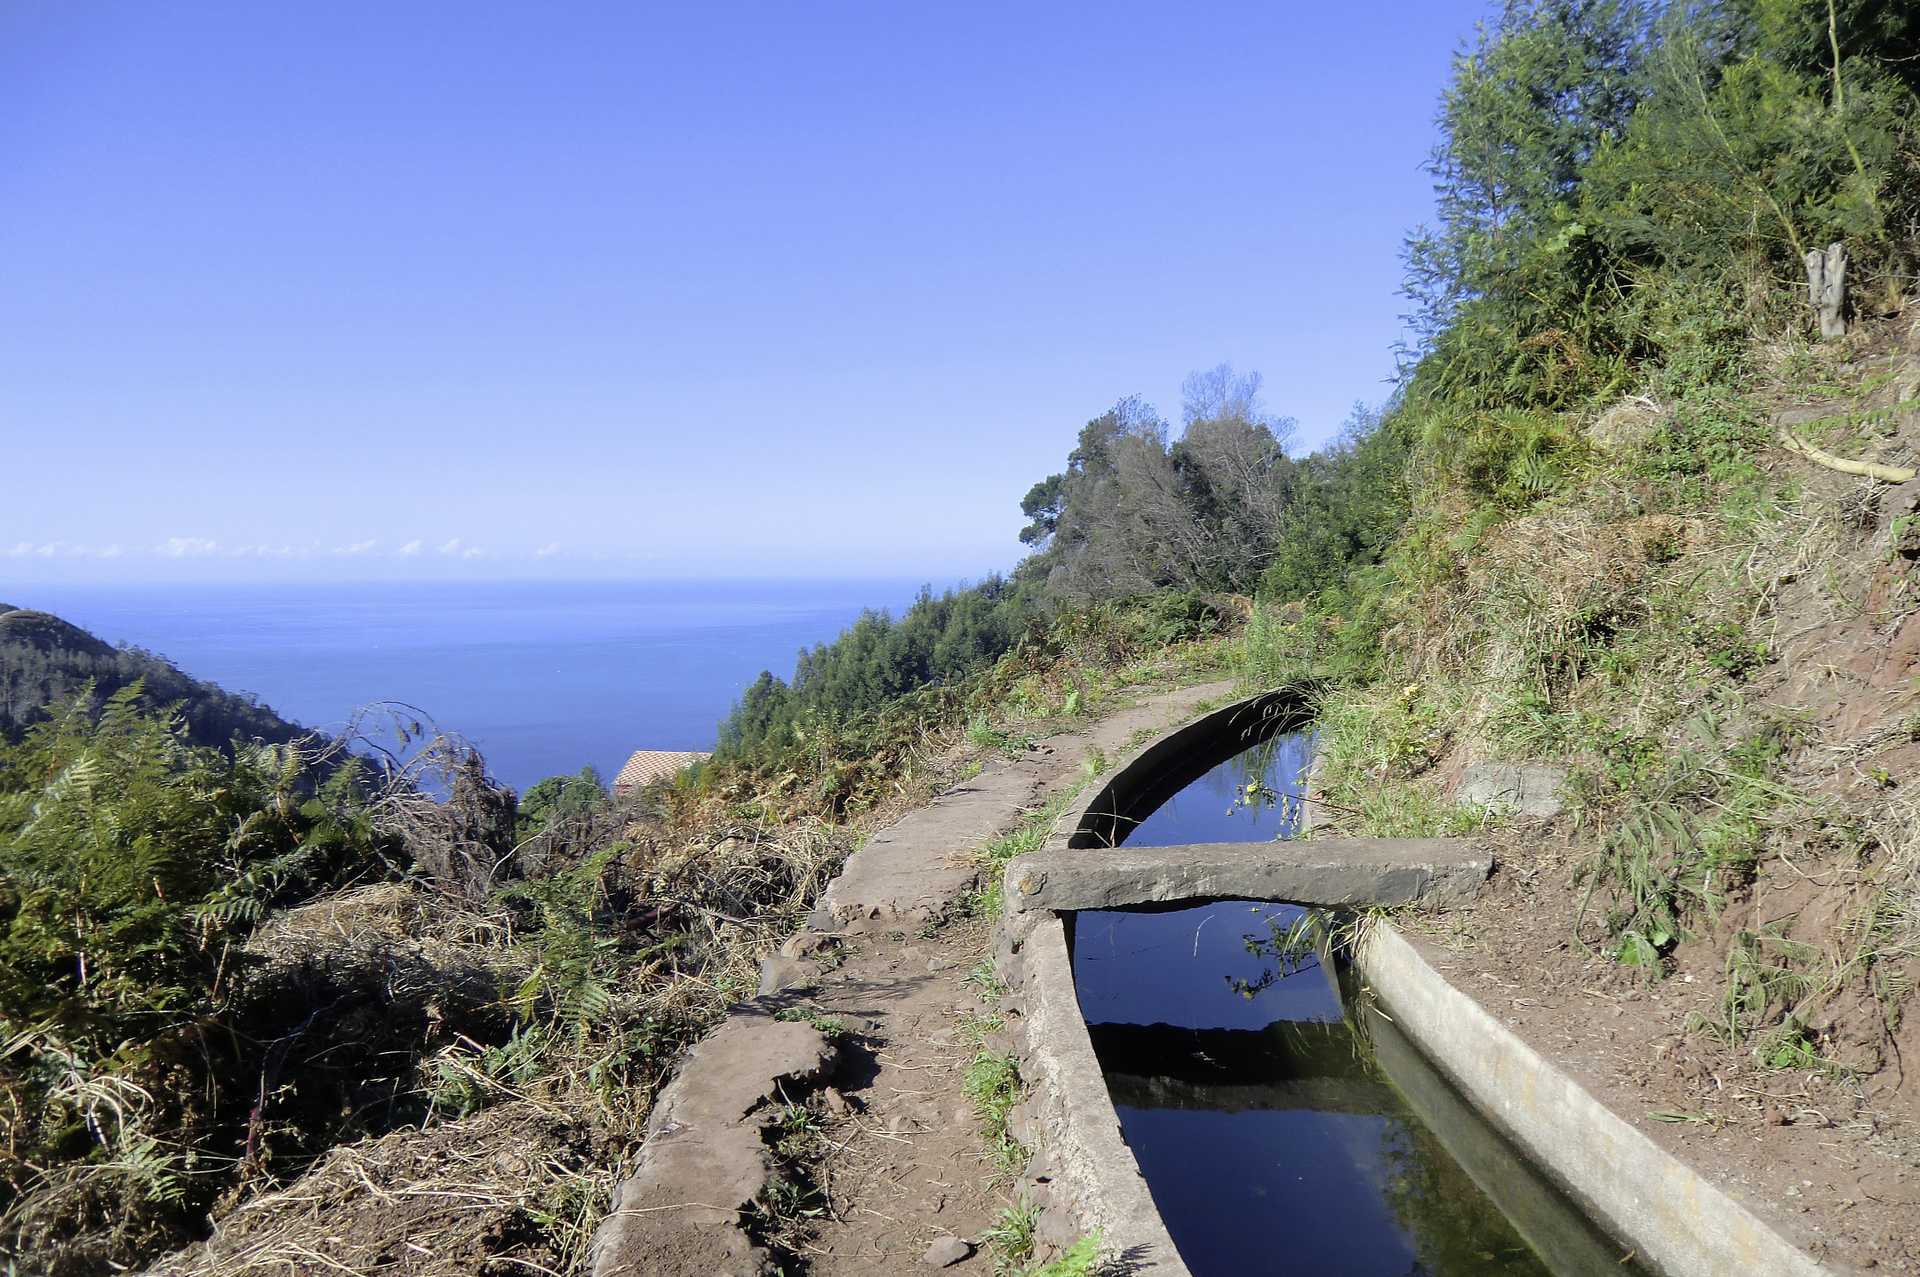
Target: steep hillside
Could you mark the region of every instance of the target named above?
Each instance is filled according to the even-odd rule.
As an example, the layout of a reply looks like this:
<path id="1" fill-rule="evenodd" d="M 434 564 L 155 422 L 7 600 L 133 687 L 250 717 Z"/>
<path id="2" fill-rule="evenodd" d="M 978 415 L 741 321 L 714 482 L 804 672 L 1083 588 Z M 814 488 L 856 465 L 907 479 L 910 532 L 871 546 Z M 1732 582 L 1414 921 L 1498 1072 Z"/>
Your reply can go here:
<path id="1" fill-rule="evenodd" d="M 1920 1263 L 1920 1237 L 1860 1202 L 1900 1200 L 1920 1157 L 1920 1033 L 1911 995 L 1920 976 L 1920 737 L 1920 479 L 1891 483 L 1810 462 L 1800 444 L 1909 475 L 1920 450 L 1920 331 L 1905 317 L 1864 325 L 1840 344 L 1762 343 L 1712 401 L 1645 393 L 1577 418 L 1558 491 L 1519 514 L 1488 522 L 1468 490 L 1436 483 L 1434 515 L 1395 547 L 1393 584 L 1381 592 L 1379 667 L 1328 695 L 1321 778 L 1331 828 L 1385 834 L 1479 831 L 1501 850 L 1493 892 L 1431 930 L 1473 987 L 1499 989 L 1517 1027 L 1576 1059 L 1615 1108 L 1671 1125 L 1691 1160 L 1789 1205 L 1822 1255 L 1854 1264 Z M 1277 619 L 1257 637 L 1267 660 L 1310 668 L 1327 646 L 1324 618 Z M 1535 793 L 1558 790 L 1559 802 L 1524 813 L 1487 782 L 1489 762 L 1534 769 Z"/>
<path id="2" fill-rule="evenodd" d="M 236 737 L 283 744 L 304 734 L 304 729 L 284 719 L 249 695 L 237 694 L 188 675 L 163 658 L 137 648 L 117 648 L 50 613 L 0 603 L 0 737 L 16 740 L 25 728 L 81 694 L 91 682 L 95 708 L 123 688 L 140 680 L 143 704 L 153 707 L 178 705 L 189 739 L 196 744 L 225 747 Z"/>

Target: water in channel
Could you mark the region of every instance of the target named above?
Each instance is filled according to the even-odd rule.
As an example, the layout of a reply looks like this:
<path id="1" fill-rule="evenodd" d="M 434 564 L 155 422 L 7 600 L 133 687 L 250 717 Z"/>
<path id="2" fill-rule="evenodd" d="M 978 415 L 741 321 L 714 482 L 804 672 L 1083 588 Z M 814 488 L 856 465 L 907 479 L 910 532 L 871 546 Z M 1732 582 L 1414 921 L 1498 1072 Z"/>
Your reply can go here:
<path id="1" fill-rule="evenodd" d="M 1196 1277 L 1301 1272 L 1447 1277 L 1469 1274 L 1583 1276 L 1641 1272 L 1462 1100 L 1385 1018 L 1311 952 L 1283 942 L 1305 911 L 1292 905 L 1224 900 L 1190 907 L 1082 912 L 1069 920 L 1078 997 L 1122 1127 L 1181 1257 Z M 1311 756 L 1311 734 L 1289 732 L 1237 754 L 1191 783 L 1135 825 L 1126 842 L 1160 846 L 1287 837 L 1297 829 L 1299 781 Z"/>

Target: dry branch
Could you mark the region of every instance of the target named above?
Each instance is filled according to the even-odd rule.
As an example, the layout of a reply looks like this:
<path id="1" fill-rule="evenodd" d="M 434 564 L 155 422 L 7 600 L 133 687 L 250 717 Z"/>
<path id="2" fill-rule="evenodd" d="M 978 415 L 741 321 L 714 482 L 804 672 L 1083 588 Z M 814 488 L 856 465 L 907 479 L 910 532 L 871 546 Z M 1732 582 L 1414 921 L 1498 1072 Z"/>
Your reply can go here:
<path id="1" fill-rule="evenodd" d="M 1920 473 L 1913 469 L 1837 457 L 1814 446 L 1790 432 L 1782 430 L 1779 437 L 1783 446 L 1815 463 L 1838 472 L 1890 483 L 1903 483 L 1914 479 Z"/>

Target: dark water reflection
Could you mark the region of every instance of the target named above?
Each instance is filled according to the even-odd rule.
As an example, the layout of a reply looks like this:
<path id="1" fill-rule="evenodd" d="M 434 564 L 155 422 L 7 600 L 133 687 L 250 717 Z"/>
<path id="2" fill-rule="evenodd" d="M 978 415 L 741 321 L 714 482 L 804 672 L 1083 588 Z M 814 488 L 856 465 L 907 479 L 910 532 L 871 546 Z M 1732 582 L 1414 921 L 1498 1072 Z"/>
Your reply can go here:
<path id="1" fill-rule="evenodd" d="M 1224 900 L 1187 908 L 1085 912 L 1072 918 L 1073 961 L 1080 1002 L 1126 1136 L 1182 1257 L 1197 1277 L 1293 1272 L 1411 1275 L 1631 1274 L 1638 1271 L 1468 1108 L 1381 1016 L 1342 994 L 1339 976 L 1310 954 L 1282 963 L 1276 942 L 1304 913 L 1293 905 Z M 1127 841 L 1162 845 L 1269 838 L 1291 834 L 1298 807 L 1283 801 L 1242 802 L 1248 782 L 1273 799 L 1297 795 L 1313 742 L 1295 732 L 1220 764 L 1141 822 Z"/>

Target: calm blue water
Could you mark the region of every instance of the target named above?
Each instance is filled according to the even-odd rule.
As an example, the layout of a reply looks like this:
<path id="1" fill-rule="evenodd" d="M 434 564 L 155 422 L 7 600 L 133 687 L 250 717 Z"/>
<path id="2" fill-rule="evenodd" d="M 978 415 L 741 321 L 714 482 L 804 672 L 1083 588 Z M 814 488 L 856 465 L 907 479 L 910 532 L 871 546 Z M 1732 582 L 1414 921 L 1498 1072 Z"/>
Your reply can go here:
<path id="1" fill-rule="evenodd" d="M 54 612 L 109 641 L 148 647 L 197 677 L 256 695 L 284 716 L 315 728 L 338 729 L 359 706 L 382 700 L 405 700 L 476 743 L 498 779 L 517 787 L 592 763 L 610 778 L 633 749 L 711 749 L 718 723 L 761 669 L 789 678 L 799 649 L 832 639 L 867 606 L 903 610 L 919 586 L 897 581 L 797 583 L 354 584 L 245 587 L 0 585 L 0 601 Z"/>
<path id="2" fill-rule="evenodd" d="M 1273 939 L 1303 912 L 1291 904 L 1217 900 L 1181 909 L 1082 911 L 1072 921 L 1072 959 L 1077 992 L 1124 1134 L 1181 1257 L 1196 1277 L 1303 1272 L 1366 1274 L 1370 1277 L 1546 1277 L 1548 1271 L 1509 1222 L 1410 1111 L 1373 1065 L 1365 1036 L 1355 1033 L 1334 983 L 1316 960 L 1282 966 Z M 1298 797 L 1313 748 L 1312 733 L 1296 731 L 1225 760 L 1146 817 L 1125 840 L 1129 844 L 1162 846 L 1289 837 L 1297 831 L 1294 804 L 1235 803 L 1250 779 L 1275 796 Z"/>
<path id="3" fill-rule="evenodd" d="M 1216 842 L 1255 842 L 1294 837 L 1299 828 L 1299 799 L 1303 792 L 1305 775 L 1312 762 L 1316 737 L 1310 730 L 1282 734 L 1218 764 L 1138 822 L 1123 838 L 1127 845 L 1151 847 Z M 1244 785 L 1254 781 L 1264 792 L 1253 801 L 1245 801 Z"/>

